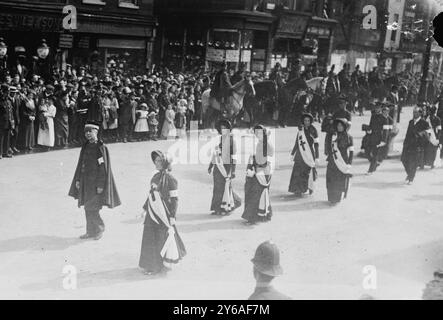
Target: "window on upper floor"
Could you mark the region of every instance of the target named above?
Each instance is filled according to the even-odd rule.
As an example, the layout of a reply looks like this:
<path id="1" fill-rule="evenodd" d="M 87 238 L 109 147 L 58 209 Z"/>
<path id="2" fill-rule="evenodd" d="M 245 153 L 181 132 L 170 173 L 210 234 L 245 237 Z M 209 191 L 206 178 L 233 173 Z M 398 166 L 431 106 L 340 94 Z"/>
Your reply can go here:
<path id="1" fill-rule="evenodd" d="M 138 9 L 139 9 L 139 0 L 119 0 L 119 7 L 123 8 Z"/>
<path id="2" fill-rule="evenodd" d="M 83 5 L 84 4 L 101 5 L 103 6 L 107 4 L 106 3 L 104 0 L 82 0 Z"/>

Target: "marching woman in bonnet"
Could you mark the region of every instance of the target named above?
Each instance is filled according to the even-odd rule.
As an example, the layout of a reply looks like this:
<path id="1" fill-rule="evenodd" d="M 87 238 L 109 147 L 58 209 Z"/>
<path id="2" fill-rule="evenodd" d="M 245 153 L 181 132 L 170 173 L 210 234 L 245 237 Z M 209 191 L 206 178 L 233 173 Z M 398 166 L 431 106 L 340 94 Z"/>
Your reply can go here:
<path id="1" fill-rule="evenodd" d="M 257 222 L 266 222 L 271 220 L 272 212 L 269 193 L 270 183 L 273 171 L 274 148 L 269 141 L 269 133 L 266 128 L 261 125 L 254 126 L 255 134 L 258 139 L 255 149 L 254 154 L 250 156 L 249 162 L 247 168 L 245 187 L 245 206 L 242 218 L 245 219 L 247 224 L 254 224 Z"/>
<path id="2" fill-rule="evenodd" d="M 214 183 L 212 200 L 210 209 L 213 215 L 226 215 L 233 211 L 237 208 L 241 206 L 241 199 L 233 190 L 232 185 L 232 181 L 235 177 L 236 159 L 236 145 L 231 132 L 231 123 L 227 120 L 220 120 L 216 126 L 217 130 L 220 135 L 218 138 L 220 142 L 216 145 L 208 171 L 209 174 L 213 173 L 213 179 Z"/>
<path id="3" fill-rule="evenodd" d="M 158 171 L 151 180 L 151 185 L 148 197 L 143 207 L 146 212 L 139 265 L 147 275 L 156 274 L 166 270 L 171 263 L 177 263 L 187 254 L 183 243 L 177 232 L 175 224 L 175 220 L 178 204 L 177 181 L 170 173 L 172 169 L 171 165 L 172 161 L 169 156 L 164 154 L 160 151 L 155 151 L 151 153 L 151 158 L 155 165 Z"/>
<path id="4" fill-rule="evenodd" d="M 351 166 L 353 158 L 354 149 L 352 136 L 346 131 L 348 124 L 347 120 L 343 118 L 339 118 L 334 121 L 335 131 L 327 134 L 326 141 L 326 150 L 328 165 L 327 164 L 326 181 L 328 200 L 331 205 L 338 204 L 342 199 L 346 198 L 349 187 L 350 178 L 352 177 L 351 172 Z"/>
<path id="5" fill-rule="evenodd" d="M 313 116 L 306 112 L 302 117 L 303 124 L 299 128 L 296 138 L 295 144 L 291 154 L 294 164 L 291 176 L 289 188 L 289 192 L 293 193 L 298 197 L 300 197 L 309 190 L 309 194 L 312 194 L 314 190 L 314 183 L 317 175 L 315 167 L 318 162 L 319 154 L 319 140 L 317 131 L 313 124 Z"/>

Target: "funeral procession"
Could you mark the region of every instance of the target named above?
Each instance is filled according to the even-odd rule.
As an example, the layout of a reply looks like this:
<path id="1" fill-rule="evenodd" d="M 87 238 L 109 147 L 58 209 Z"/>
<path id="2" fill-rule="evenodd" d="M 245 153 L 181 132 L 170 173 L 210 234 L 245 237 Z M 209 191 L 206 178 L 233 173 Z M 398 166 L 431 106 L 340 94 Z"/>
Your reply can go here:
<path id="1" fill-rule="evenodd" d="M 443 300 L 443 1 L 431 0 L 0 0 L 0 300 L 93 300 L 98 299 L 181 300 Z M 177 304 L 177 312 L 190 309 Z"/>

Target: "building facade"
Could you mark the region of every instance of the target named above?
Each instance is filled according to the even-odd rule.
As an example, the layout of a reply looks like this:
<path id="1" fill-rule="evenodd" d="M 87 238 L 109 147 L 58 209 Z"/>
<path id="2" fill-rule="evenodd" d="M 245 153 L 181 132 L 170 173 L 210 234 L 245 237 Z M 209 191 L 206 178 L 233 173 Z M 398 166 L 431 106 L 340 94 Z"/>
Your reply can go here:
<path id="1" fill-rule="evenodd" d="M 157 0 L 155 4 L 155 13 L 159 20 L 159 31 L 156 44 L 156 61 L 176 70 L 212 69 L 218 62 L 225 61 L 235 70 L 242 64 L 248 71 L 267 72 L 278 62 L 284 67 L 290 67 L 296 58 L 300 58 L 304 65 L 318 60 L 324 67 L 328 63 L 332 46 L 332 35 L 337 22 L 328 16 L 330 0 Z"/>
<path id="2" fill-rule="evenodd" d="M 34 0 L 24 1 L 0 1 L 0 37 L 4 38 L 8 46 L 8 62 L 13 65 L 18 52 L 24 53 L 29 64 L 33 63 L 38 56 L 37 50 L 42 44 L 42 39 L 46 39 L 46 44 L 49 48 L 49 54 L 45 59 L 49 60 L 58 67 L 64 69 L 68 62 L 74 66 L 88 65 L 94 73 L 104 72 L 105 68 L 114 63 L 118 66 L 136 70 L 150 68 L 152 61 L 153 44 L 155 36 L 155 20 L 153 16 L 153 0 Z M 77 30 L 65 30 L 61 24 L 65 15 L 62 8 L 67 5 L 74 5 L 77 12 Z"/>

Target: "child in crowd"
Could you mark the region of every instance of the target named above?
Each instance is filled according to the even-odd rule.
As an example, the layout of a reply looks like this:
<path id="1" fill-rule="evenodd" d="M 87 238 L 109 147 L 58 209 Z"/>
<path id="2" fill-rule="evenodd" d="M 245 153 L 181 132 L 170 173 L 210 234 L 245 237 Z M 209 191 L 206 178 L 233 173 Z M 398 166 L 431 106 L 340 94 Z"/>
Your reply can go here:
<path id="1" fill-rule="evenodd" d="M 151 111 L 148 116 L 149 135 L 149 139 L 152 140 L 156 141 L 157 140 L 156 135 L 157 137 L 158 125 L 159 123 L 156 117 L 157 117 L 157 113 L 155 111 Z"/>
<path id="2" fill-rule="evenodd" d="M 134 131 L 136 136 L 136 139 L 138 139 L 138 141 L 143 141 L 147 139 L 147 133 L 149 132 L 148 119 L 148 107 L 146 103 L 141 103 L 139 108 L 136 112 L 136 118 L 137 118 Z"/>

